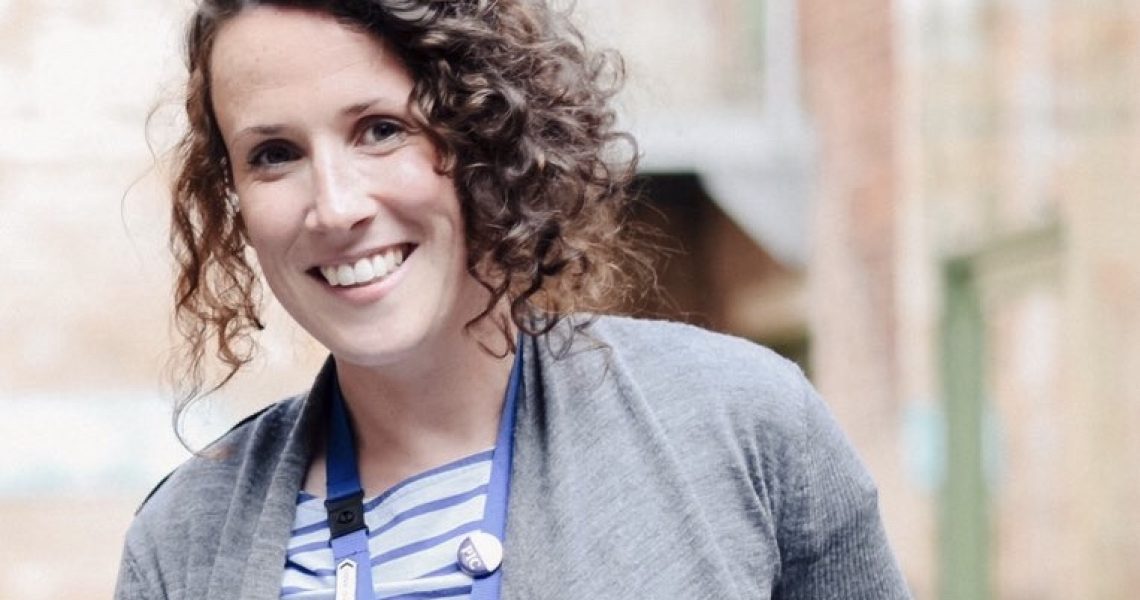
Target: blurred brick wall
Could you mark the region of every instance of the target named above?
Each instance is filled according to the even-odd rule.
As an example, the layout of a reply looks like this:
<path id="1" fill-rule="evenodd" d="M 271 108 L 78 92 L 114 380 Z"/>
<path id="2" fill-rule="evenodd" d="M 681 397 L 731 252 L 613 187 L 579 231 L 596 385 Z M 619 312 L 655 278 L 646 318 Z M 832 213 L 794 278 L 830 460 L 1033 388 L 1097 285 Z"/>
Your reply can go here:
<path id="1" fill-rule="evenodd" d="M 1135 366 L 1140 303 L 1136 282 L 1140 267 L 1140 245 L 1133 234 L 1140 218 L 1137 186 L 1140 11 L 1133 3 L 1026 2 L 927 11 L 917 25 L 930 34 L 921 56 L 922 146 L 926 178 L 923 185 L 934 244 L 942 255 L 994 248 L 1027 232 L 1054 227 L 1061 233 L 1055 247 L 1023 256 L 1021 264 L 996 267 L 982 286 L 989 349 L 987 391 L 996 430 L 995 477 L 990 488 L 992 589 L 999 598 L 1131 598 L 1140 584 L 1135 566 L 1140 533 L 1140 520 L 1128 518 L 1140 490 L 1140 449 L 1131 432 L 1140 426 Z"/>
<path id="2" fill-rule="evenodd" d="M 1140 492 L 1140 387 L 1136 379 L 1140 362 L 1140 199 L 1140 5 L 1029 0 L 1009 3 L 829 2 L 801 0 L 809 102 L 823 149 L 810 289 L 817 380 L 880 480 L 889 530 L 918 598 L 936 598 L 939 579 L 957 575 L 938 572 L 937 486 L 919 486 L 898 458 L 920 448 L 898 443 L 912 407 L 940 412 L 939 329 L 943 295 L 941 271 L 953 258 L 967 258 L 977 271 L 985 342 L 985 447 L 991 596 L 1004 599 L 1131 598 L 1139 587 L 1140 519 L 1131 518 Z"/>
<path id="3" fill-rule="evenodd" d="M 1064 320 L 1067 421 L 1066 459 L 1055 483 L 1065 490 L 1066 512 L 1062 513 L 1072 530 L 1070 551 L 1064 558 L 1069 572 L 1086 584 L 1075 593 L 1094 598 L 1134 598 L 1140 586 L 1140 518 L 1134 517 L 1140 502 L 1140 389 L 1140 227 L 1140 6 L 1133 2 L 1103 3 L 1057 2 L 1050 19 L 1050 63 L 1056 79 L 1056 97 L 1053 117 L 1062 140 L 1057 149 L 1056 194 L 1058 209 L 1068 225 L 1071 257 L 1065 271 L 1069 308 Z"/>

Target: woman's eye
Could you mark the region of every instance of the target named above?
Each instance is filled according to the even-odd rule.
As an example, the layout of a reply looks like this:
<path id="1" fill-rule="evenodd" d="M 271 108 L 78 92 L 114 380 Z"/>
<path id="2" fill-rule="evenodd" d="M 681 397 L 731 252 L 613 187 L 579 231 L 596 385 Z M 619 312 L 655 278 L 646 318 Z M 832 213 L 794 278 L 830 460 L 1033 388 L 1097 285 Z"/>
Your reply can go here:
<path id="1" fill-rule="evenodd" d="M 365 145 L 375 145 L 390 142 L 402 136 L 403 130 L 398 124 L 391 121 L 383 120 L 378 120 L 370 123 L 363 129 L 361 136 L 361 143 Z"/>
<path id="2" fill-rule="evenodd" d="M 256 168 L 265 168 L 277 166 L 291 161 L 297 159 L 297 154 L 291 147 L 281 144 L 271 144 L 269 145 L 264 145 L 254 150 L 248 161 L 251 167 Z"/>

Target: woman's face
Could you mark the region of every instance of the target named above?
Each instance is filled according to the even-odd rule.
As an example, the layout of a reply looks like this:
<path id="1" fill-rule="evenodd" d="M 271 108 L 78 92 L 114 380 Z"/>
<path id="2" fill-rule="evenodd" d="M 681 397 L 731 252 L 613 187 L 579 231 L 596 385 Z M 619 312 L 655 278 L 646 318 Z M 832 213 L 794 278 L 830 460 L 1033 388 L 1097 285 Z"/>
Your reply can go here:
<path id="1" fill-rule="evenodd" d="M 246 10 L 220 28 L 210 59 L 213 108 L 232 163 L 233 180 L 247 232 L 270 289 L 291 315 L 339 359 L 361 366 L 385 366 L 440 350 L 487 301 L 481 286 L 465 272 L 466 256 L 460 207 L 452 178 L 438 174 L 436 149 L 424 135 L 411 131 L 412 118 L 407 103 L 414 82 L 398 57 L 383 41 L 347 27 L 322 14 L 295 9 L 260 7 Z"/>

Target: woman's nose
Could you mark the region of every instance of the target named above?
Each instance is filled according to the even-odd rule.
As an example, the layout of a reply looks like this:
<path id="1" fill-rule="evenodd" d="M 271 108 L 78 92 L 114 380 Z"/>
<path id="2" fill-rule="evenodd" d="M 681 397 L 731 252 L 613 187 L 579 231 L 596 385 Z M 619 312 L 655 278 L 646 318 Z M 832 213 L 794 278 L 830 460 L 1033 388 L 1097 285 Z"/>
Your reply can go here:
<path id="1" fill-rule="evenodd" d="M 376 207 L 346 159 L 330 154 L 314 156 L 312 176 L 312 201 L 305 221 L 308 228 L 321 231 L 350 230 L 360 224 L 368 221 L 375 215 Z"/>

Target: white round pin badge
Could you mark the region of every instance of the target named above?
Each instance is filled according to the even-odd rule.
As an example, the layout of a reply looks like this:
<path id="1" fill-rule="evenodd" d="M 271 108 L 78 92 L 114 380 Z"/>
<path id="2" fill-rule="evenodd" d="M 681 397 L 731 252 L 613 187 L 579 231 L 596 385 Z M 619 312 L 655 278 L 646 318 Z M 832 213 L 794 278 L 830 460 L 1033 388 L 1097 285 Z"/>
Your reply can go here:
<path id="1" fill-rule="evenodd" d="M 478 531 L 465 537 L 460 544 L 457 554 L 457 561 L 462 571 L 476 578 L 485 577 L 495 572 L 501 566 L 503 555 L 503 547 L 498 538 L 486 532 Z"/>

